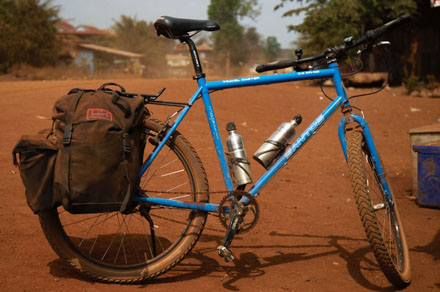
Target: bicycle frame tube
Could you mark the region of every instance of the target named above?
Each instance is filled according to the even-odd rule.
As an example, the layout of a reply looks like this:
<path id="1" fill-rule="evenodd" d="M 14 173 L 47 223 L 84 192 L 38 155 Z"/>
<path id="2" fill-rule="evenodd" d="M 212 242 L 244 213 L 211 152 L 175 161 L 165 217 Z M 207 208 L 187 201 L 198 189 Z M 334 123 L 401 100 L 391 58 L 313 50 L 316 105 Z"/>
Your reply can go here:
<path id="1" fill-rule="evenodd" d="M 210 90 L 221 90 L 225 89 L 252 86 L 266 85 L 285 82 L 328 78 L 332 78 L 334 82 L 338 97 L 323 111 L 285 152 L 271 168 L 260 177 L 253 187 L 249 191 L 250 194 L 256 196 L 259 192 L 281 168 L 287 164 L 289 159 L 308 141 L 325 122 L 343 103 L 348 102 L 337 63 L 333 63 L 326 69 L 258 76 L 245 78 L 241 78 L 207 82 L 204 77 L 198 79 L 199 88 L 176 119 L 161 142 L 147 159 L 141 171 L 141 176 L 152 162 L 177 127 L 181 122 L 197 98 L 201 95 L 204 103 L 206 115 L 210 126 L 211 134 L 216 150 L 226 187 L 228 190 L 232 190 L 233 186 L 226 159 L 219 131 L 209 93 Z M 219 209 L 215 204 L 186 204 L 183 207 L 182 202 L 177 201 L 152 198 L 135 197 L 135 200 L 144 201 L 154 204 L 208 211 L 214 211 Z"/>
<path id="2" fill-rule="evenodd" d="M 309 126 L 295 141 L 290 147 L 286 149 L 284 153 L 274 164 L 255 184 L 249 191 L 250 194 L 255 195 L 261 190 L 280 169 L 285 166 L 288 162 L 297 152 L 318 130 L 326 121 L 340 106 L 345 100 L 345 96 L 338 96 Z"/>
<path id="3" fill-rule="evenodd" d="M 140 177 L 144 174 L 146 170 L 151 164 L 173 133 L 178 126 L 186 115 L 193 104 L 200 94 L 202 90 L 202 87 L 199 87 L 199 88 L 196 92 L 192 97 L 188 103 L 177 117 L 175 122 L 169 129 L 161 142 L 150 155 L 145 162 L 141 169 L 139 176 Z"/>
<path id="4" fill-rule="evenodd" d="M 294 145 L 288 149 L 289 154 L 282 158 L 258 180 L 254 187 L 248 192 L 255 196 L 261 189 L 281 168 L 308 139 L 340 105 L 346 99 L 346 95 L 343 89 L 342 80 L 336 63 L 329 65 L 329 69 L 316 70 L 300 72 L 295 72 L 280 74 L 231 79 L 209 82 L 205 84 L 206 91 L 203 95 L 203 99 L 205 104 L 205 109 L 211 128 L 211 132 L 217 152 L 226 185 L 230 191 L 233 186 L 230 177 L 226 159 L 223 150 L 222 143 L 218 129 L 208 91 L 251 86 L 267 85 L 272 84 L 293 81 L 327 78 L 333 78 L 336 88 L 339 97 L 330 105 L 300 137 Z"/>

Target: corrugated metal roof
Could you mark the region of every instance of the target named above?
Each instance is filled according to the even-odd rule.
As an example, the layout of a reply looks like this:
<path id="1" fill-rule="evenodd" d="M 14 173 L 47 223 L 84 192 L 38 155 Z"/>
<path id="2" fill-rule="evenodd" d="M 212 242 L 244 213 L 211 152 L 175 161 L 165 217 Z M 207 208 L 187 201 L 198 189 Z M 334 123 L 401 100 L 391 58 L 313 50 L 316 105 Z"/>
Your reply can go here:
<path id="1" fill-rule="evenodd" d="M 100 29 L 90 25 L 80 25 L 76 27 L 75 27 L 66 21 L 60 21 L 56 24 L 58 31 L 58 33 L 62 35 L 78 35 L 95 36 L 99 35 L 108 36 L 114 35 L 114 32 L 110 30 L 106 29 Z"/>
<path id="2" fill-rule="evenodd" d="M 89 44 L 83 43 L 84 44 L 79 44 L 80 47 L 88 49 L 95 51 L 98 51 L 107 53 L 120 56 L 135 58 L 140 58 L 144 56 L 145 55 L 141 54 L 125 51 L 117 49 L 110 48 L 97 45 L 93 44 Z"/>

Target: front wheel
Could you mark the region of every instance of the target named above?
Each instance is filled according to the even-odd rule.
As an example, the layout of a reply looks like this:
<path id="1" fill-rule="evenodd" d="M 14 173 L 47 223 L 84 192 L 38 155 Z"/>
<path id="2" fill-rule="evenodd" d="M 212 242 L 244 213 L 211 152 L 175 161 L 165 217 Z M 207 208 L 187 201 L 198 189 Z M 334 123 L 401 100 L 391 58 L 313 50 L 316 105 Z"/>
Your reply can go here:
<path id="1" fill-rule="evenodd" d="M 169 270 L 184 258 L 197 241 L 203 229 L 207 216 L 206 212 L 158 206 L 138 202 L 129 213 L 112 212 L 95 214 L 71 214 L 59 207 L 39 214 L 42 228 L 49 242 L 57 254 L 77 270 L 96 280 L 113 283 L 137 283 L 157 276 Z M 152 193 L 146 192 L 146 196 L 200 203 L 208 203 L 208 185 L 205 171 L 196 153 L 187 140 L 176 131 L 141 178 L 140 187 L 144 190 L 164 191 L 160 193 Z M 145 121 L 147 138 L 155 137 L 164 126 L 157 120 L 149 119 Z M 152 151 L 154 145 L 146 144 L 145 157 Z"/>
<path id="2" fill-rule="evenodd" d="M 388 280 L 397 288 L 401 289 L 407 287 L 411 281 L 411 273 L 408 248 L 398 209 L 394 197 L 390 201 L 385 194 L 364 139 L 362 132 L 355 130 L 347 133 L 346 137 L 347 145 L 347 156 L 352 187 L 355 197 L 358 210 L 368 239 L 380 267 Z"/>

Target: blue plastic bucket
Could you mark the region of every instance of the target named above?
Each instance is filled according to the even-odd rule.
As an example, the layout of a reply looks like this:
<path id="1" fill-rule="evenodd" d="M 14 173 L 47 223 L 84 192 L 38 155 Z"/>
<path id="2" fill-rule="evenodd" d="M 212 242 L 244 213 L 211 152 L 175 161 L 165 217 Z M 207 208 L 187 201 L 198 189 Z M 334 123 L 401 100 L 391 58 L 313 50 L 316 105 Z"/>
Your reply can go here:
<path id="1" fill-rule="evenodd" d="M 417 168 L 418 166 L 417 174 L 418 184 L 417 202 L 422 206 L 440 208 L 440 142 L 435 142 L 419 145 L 414 145 L 412 149 L 418 153 L 417 158 Z"/>

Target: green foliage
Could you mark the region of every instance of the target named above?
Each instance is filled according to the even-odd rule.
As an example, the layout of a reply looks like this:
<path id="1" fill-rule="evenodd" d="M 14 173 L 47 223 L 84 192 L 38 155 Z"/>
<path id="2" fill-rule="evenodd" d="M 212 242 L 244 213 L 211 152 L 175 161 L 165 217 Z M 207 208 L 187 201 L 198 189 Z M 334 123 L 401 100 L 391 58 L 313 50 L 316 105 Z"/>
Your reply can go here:
<path id="1" fill-rule="evenodd" d="M 58 20 L 58 8 L 51 6 L 51 1 L 29 0 L 2 0 L 0 3 L 0 72 L 7 72 L 11 66 L 18 64 L 28 64 L 34 66 L 42 66 L 48 64 L 54 65 L 58 59 L 60 47 L 56 37 L 57 32 L 55 24 Z"/>
<path id="2" fill-rule="evenodd" d="M 255 8 L 258 4 L 258 0 L 211 0 L 210 4 L 208 7 L 208 14 L 209 18 L 217 21 L 221 24 L 232 22 L 237 22 L 239 18 L 249 17 L 253 19 L 258 16 L 260 12 L 259 9 Z"/>
<path id="3" fill-rule="evenodd" d="M 261 46 L 261 35 L 258 33 L 256 28 L 255 27 L 251 27 L 247 29 L 244 36 L 246 40 L 247 43 L 252 47 L 257 47 L 257 48 Z"/>
<path id="4" fill-rule="evenodd" d="M 237 64 L 245 60 L 247 52 L 246 51 L 246 46 L 243 46 L 244 34 L 244 27 L 239 24 L 239 19 L 245 17 L 255 18 L 259 14 L 259 10 L 255 8 L 258 3 L 258 0 L 211 0 L 210 4 L 208 7 L 208 16 L 209 18 L 217 21 L 221 26 L 221 30 L 214 32 L 212 36 L 215 50 L 218 56 L 223 56 L 224 63 L 229 64 Z"/>
<path id="5" fill-rule="evenodd" d="M 263 51 L 264 42 L 261 38 L 261 36 L 257 31 L 255 27 L 250 27 L 246 29 L 244 36 L 244 42 L 245 50 L 247 53 L 246 55 L 249 60 L 261 60 L 264 52 Z"/>
<path id="6" fill-rule="evenodd" d="M 440 87 L 440 85 L 436 80 L 435 76 L 430 74 L 428 75 L 427 76 L 427 81 L 426 86 L 425 86 L 427 90 L 431 92 L 435 90 Z"/>
<path id="7" fill-rule="evenodd" d="M 281 47 L 280 42 L 279 44 L 275 36 L 268 36 L 265 42 L 264 51 L 264 55 L 269 62 L 277 60 L 281 52 Z"/>
<path id="8" fill-rule="evenodd" d="M 153 24 L 142 20 L 140 21 L 128 16 L 122 15 L 119 20 L 115 20 L 112 29 L 116 32 L 116 37 L 107 44 L 120 49 L 142 54 L 144 55 L 142 62 L 146 67 L 147 72 L 151 74 L 160 69 L 166 64 L 166 58 L 167 46 L 172 46 L 173 43 L 162 38 L 158 38 Z"/>
<path id="9" fill-rule="evenodd" d="M 416 76 L 413 75 L 404 80 L 404 86 L 407 91 L 408 96 L 409 95 L 413 92 L 416 91 L 420 92 L 421 88 L 420 89 L 419 78 Z"/>
<path id="10" fill-rule="evenodd" d="M 416 0 L 353 0 L 349 1 L 343 0 L 282 0 L 274 9 L 283 9 L 287 2 L 291 2 L 295 1 L 304 5 L 301 8 L 288 10 L 283 14 L 283 17 L 295 15 L 302 13 L 306 16 L 302 24 L 288 26 L 289 30 L 296 31 L 300 33 L 298 45 L 303 48 L 307 55 L 322 52 L 325 48 L 336 45 L 341 43 L 345 37 L 350 36 L 357 38 L 364 35 L 365 31 L 376 27 L 404 13 L 412 13 L 417 9 Z"/>

